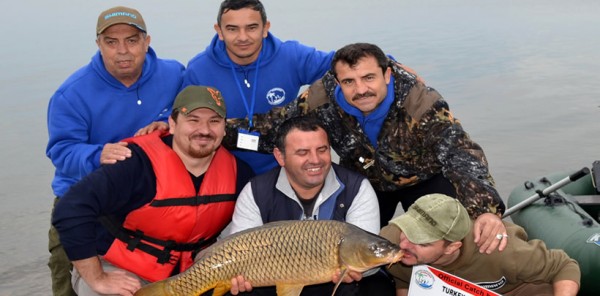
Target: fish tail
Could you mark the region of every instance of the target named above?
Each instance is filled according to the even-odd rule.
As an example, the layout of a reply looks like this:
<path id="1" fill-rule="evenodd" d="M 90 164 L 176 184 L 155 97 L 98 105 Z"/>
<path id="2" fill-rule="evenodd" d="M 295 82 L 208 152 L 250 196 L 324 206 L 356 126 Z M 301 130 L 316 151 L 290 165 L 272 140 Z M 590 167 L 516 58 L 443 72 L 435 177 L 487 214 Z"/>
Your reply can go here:
<path id="1" fill-rule="evenodd" d="M 133 294 L 136 296 L 159 296 L 172 295 L 167 289 L 166 281 L 157 281 L 159 282 L 152 283 L 144 286 Z"/>

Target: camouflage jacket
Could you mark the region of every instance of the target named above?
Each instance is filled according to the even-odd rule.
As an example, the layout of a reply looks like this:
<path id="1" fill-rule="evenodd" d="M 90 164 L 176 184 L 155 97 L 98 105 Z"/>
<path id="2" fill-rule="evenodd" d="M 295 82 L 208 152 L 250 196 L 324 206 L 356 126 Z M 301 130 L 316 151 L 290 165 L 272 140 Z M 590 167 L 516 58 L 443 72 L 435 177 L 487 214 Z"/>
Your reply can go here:
<path id="1" fill-rule="evenodd" d="M 420 82 L 416 76 L 406 71 L 397 63 L 389 61 L 394 77 L 394 100 L 378 136 L 378 147 L 374 148 L 356 119 L 342 110 L 335 99 L 335 89 L 337 84 L 333 75 L 330 71 L 296 99 L 283 107 L 273 109 L 268 113 L 255 115 L 252 131 L 260 132 L 259 151 L 272 152 L 277 126 L 287 118 L 304 115 L 317 116 L 327 128 L 332 147 L 340 157 L 340 165 L 366 175 L 375 189 L 381 191 L 394 191 L 404 187 L 414 185 L 435 175 L 441 173 L 457 188 L 457 196 L 473 218 L 487 212 L 499 214 L 504 212 L 505 206 L 494 186 L 494 182 L 489 172 L 486 158 L 481 147 L 470 138 L 457 119 L 452 116 L 447 103 L 438 92 Z M 229 148 L 235 148 L 236 132 L 238 128 L 247 129 L 248 119 L 229 119 L 227 134 L 224 144 Z"/>

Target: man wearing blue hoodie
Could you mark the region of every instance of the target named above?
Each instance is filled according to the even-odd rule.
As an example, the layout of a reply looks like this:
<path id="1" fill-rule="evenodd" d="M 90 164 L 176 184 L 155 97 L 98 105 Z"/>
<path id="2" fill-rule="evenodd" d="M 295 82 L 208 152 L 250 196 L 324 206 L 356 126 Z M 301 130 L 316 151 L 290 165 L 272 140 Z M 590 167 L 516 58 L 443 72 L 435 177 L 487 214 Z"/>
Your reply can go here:
<path id="1" fill-rule="evenodd" d="M 325 52 L 303 45 L 296 41 L 282 41 L 269 33 L 270 23 L 267 19 L 264 5 L 258 0 L 225 0 L 221 4 L 214 27 L 217 33 L 207 48 L 189 61 L 184 78 L 184 85 L 204 85 L 216 87 L 222 92 L 228 106 L 227 117 L 236 118 L 252 117 L 255 113 L 264 113 L 277 106 L 283 106 L 294 99 L 302 86 L 312 83 L 323 76 L 329 68 L 334 52 Z M 273 155 L 256 152 L 256 143 L 260 140 L 258 136 L 241 131 L 237 147 L 245 150 L 232 151 L 248 163 L 258 175 L 278 166 Z"/>
<path id="2" fill-rule="evenodd" d="M 121 139 L 133 136 L 140 129 L 154 122 L 166 121 L 170 113 L 174 98 L 182 87 L 184 66 L 177 61 L 159 59 L 150 45 L 150 40 L 144 20 L 137 10 L 125 7 L 114 7 L 99 14 L 96 31 L 98 51 L 92 58 L 91 62 L 74 73 L 63 83 L 51 98 L 48 106 L 47 121 L 49 137 L 46 153 L 55 167 L 55 175 L 51 185 L 57 200 L 66 193 L 70 186 L 99 167 L 103 164 L 113 164 L 131 156 L 131 151 Z M 49 250 L 51 254 L 48 264 L 51 270 L 54 295 L 75 295 L 71 287 L 70 263 L 59 241 L 57 231 L 52 226 L 49 233 Z"/>

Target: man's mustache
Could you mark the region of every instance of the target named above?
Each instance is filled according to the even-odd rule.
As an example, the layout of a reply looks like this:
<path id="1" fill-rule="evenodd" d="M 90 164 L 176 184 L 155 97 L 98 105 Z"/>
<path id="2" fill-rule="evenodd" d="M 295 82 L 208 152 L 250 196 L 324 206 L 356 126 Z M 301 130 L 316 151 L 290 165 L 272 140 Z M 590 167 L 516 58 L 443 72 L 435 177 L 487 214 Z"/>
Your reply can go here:
<path id="1" fill-rule="evenodd" d="M 213 140 L 216 138 L 209 134 L 203 135 L 205 134 L 195 134 L 190 137 L 190 139 L 209 139 Z"/>
<path id="2" fill-rule="evenodd" d="M 372 92 L 367 92 L 363 94 L 358 94 L 353 97 L 352 100 L 353 101 L 361 99 L 365 97 L 375 96 L 376 95 Z"/>

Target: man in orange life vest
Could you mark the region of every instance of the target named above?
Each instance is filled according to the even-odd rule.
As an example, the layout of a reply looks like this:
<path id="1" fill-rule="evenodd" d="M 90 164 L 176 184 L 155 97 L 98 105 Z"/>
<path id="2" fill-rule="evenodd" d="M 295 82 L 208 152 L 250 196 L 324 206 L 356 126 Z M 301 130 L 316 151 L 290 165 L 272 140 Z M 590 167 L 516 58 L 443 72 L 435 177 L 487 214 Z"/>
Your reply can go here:
<path id="1" fill-rule="evenodd" d="M 191 267 L 194 253 L 212 243 L 231 219 L 237 195 L 253 174 L 249 166 L 229 153 L 221 144 L 225 131 L 225 104 L 219 90 L 202 86 L 188 86 L 177 95 L 169 121 L 169 132 L 158 131 L 147 135 L 126 139 L 132 152 L 132 157 L 112 165 L 102 167 L 75 184 L 58 202 L 52 219 L 69 258 L 74 266 L 72 282 L 74 289 L 79 296 L 106 294 L 131 295 L 145 283 L 160 280 Z M 99 219 L 104 227 L 96 227 Z"/>

